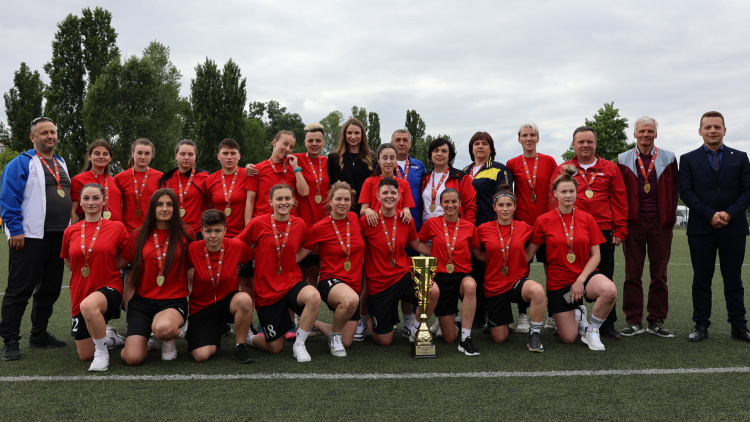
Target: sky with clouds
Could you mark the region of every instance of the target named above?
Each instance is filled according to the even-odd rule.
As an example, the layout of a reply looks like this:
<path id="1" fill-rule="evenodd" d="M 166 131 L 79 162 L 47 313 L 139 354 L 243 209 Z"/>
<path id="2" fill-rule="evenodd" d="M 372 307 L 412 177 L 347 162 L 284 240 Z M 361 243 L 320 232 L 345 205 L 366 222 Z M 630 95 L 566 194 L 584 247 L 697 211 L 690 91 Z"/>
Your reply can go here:
<path id="1" fill-rule="evenodd" d="M 534 121 L 541 127 L 539 151 L 559 158 L 570 144 L 572 131 L 609 101 L 631 122 L 645 114 L 660 121 L 657 145 L 681 155 L 703 143 L 697 133 L 700 114 L 715 109 L 725 114 L 727 130 L 726 144 L 750 151 L 750 3 L 741 1 L 648 1 L 616 2 L 584 1 L 356 1 L 139 1 L 116 2 L 4 0 L 0 38 L 0 93 L 12 88 L 13 74 L 24 61 L 48 80 L 41 67 L 51 58 L 51 44 L 59 22 L 69 13 L 80 15 L 81 8 L 101 6 L 111 11 L 122 55 L 138 55 L 153 39 L 170 47 L 172 61 L 182 73 L 182 94 L 187 97 L 195 66 L 209 57 L 221 65 L 231 58 L 236 61 L 247 79 L 248 101 L 276 100 L 307 123 L 319 120 L 335 109 L 348 116 L 352 104 L 379 113 L 384 141 L 393 130 L 404 126 L 406 110 L 414 109 L 423 117 L 428 135 L 449 134 L 460 149 L 455 166 L 469 164 L 468 140 L 475 131 L 488 131 L 494 138 L 500 162 L 520 154 L 516 133 L 521 122 Z M 0 120 L 6 121 L 4 103 L 0 101 Z"/>

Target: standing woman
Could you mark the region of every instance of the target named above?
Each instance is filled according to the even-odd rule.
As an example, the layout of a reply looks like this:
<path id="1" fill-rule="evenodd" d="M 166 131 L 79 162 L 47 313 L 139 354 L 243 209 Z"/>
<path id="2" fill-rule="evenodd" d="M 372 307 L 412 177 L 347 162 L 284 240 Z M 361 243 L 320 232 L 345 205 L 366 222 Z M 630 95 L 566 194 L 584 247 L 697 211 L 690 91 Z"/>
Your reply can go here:
<path id="1" fill-rule="evenodd" d="M 317 285 L 321 298 L 334 313 L 332 325 L 316 321 L 315 328 L 329 337 L 329 347 L 333 356 L 346 357 L 346 350 L 352 343 L 360 315 L 358 310 L 359 298 L 362 288 L 362 267 L 365 245 L 357 215 L 350 211 L 354 194 L 347 182 L 336 182 L 330 189 L 327 201 L 331 214 L 313 226 L 303 247 L 299 250 L 297 260 L 302 259 L 311 252 L 317 250 L 320 256 L 321 267 L 320 281 Z"/>
<path id="2" fill-rule="evenodd" d="M 159 181 L 160 188 L 170 188 L 177 194 L 179 213 L 185 223 L 189 225 L 196 235 L 201 239 L 201 215 L 208 208 L 204 182 L 209 175 L 207 171 L 194 168 L 197 150 L 193 140 L 182 140 L 175 146 L 175 160 L 178 166 L 164 174 Z"/>
<path id="3" fill-rule="evenodd" d="M 188 315 L 188 297 L 189 293 L 186 267 L 187 245 L 192 239 L 191 229 L 185 225 L 179 215 L 178 198 L 172 189 L 164 188 L 156 191 L 149 202 L 143 226 L 133 232 L 121 259 L 133 264 L 132 278 L 126 285 L 124 294 L 127 314 L 127 334 L 125 346 L 121 354 L 122 360 L 129 365 L 138 365 L 147 357 L 148 338 L 152 332 L 162 343 L 162 360 L 174 360 L 177 355 L 175 340 Z"/>
<path id="4" fill-rule="evenodd" d="M 365 128 L 362 122 L 355 118 L 351 118 L 344 123 L 336 151 L 328 155 L 328 174 L 330 182 L 343 181 L 348 183 L 357 194 L 361 193 L 363 183 L 372 173 L 375 161 L 374 154 L 370 151 Z M 354 213 L 360 214 L 360 207 L 356 197 L 351 209 Z"/>
<path id="5" fill-rule="evenodd" d="M 485 247 L 486 253 L 477 248 L 472 251 L 482 261 L 487 263 L 485 277 L 484 292 L 488 324 L 493 341 L 503 344 L 509 335 L 509 325 L 513 320 L 511 303 L 521 304 L 530 309 L 530 334 L 527 346 L 528 350 L 534 352 L 544 352 L 541 340 L 541 332 L 545 309 L 544 289 L 538 282 L 528 279 L 529 267 L 524 249 L 531 236 L 532 227 L 522 221 L 514 221 L 513 218 L 517 205 L 515 196 L 509 185 L 503 185 L 494 196 L 494 208 L 496 212 L 496 220 L 484 223 L 477 228 L 481 242 Z"/>
<path id="6" fill-rule="evenodd" d="M 74 223 L 84 216 L 85 212 L 81 206 L 79 206 L 82 187 L 89 183 L 95 183 L 101 185 L 104 189 L 105 193 L 102 214 L 105 219 L 116 221 L 122 221 L 121 208 L 121 193 L 116 183 L 114 178 L 110 173 L 109 165 L 112 158 L 112 149 L 110 145 L 107 141 L 101 139 L 93 142 L 89 147 L 87 151 L 87 162 L 83 171 L 71 179 L 71 197 L 72 203 L 71 222 Z"/>
<path id="7" fill-rule="evenodd" d="M 527 263 L 534 256 L 542 243 L 547 245 L 548 270 L 546 287 L 549 313 L 554 316 L 560 338 L 566 343 L 574 343 L 578 334 L 591 350 L 602 351 L 606 349 L 600 340 L 599 329 L 614 305 L 617 294 L 617 290 L 613 282 L 596 269 L 601 259 L 599 245 L 605 241 L 594 218 L 589 214 L 575 208 L 577 182 L 573 177 L 577 172 L 577 167 L 565 165 L 562 174 L 552 182 L 553 193 L 558 202 L 558 207 L 538 217 L 534 227 L 530 245 L 526 251 Z M 584 298 L 589 302 L 595 301 L 587 327 L 580 307 Z"/>
<path id="8" fill-rule="evenodd" d="M 93 360 L 88 371 L 104 371 L 108 369 L 109 359 L 108 342 L 116 344 L 117 336 L 107 336 L 106 323 L 120 307 L 122 301 L 123 283 L 116 265 L 116 259 L 126 247 L 129 236 L 122 223 L 102 218 L 106 193 L 104 188 L 98 184 L 88 183 L 79 191 L 80 201 L 86 217 L 83 220 L 70 226 L 65 230 L 61 255 L 71 272 L 70 287 L 72 310 L 72 328 L 71 332 L 75 339 L 78 355 L 82 361 Z"/>
<path id="9" fill-rule="evenodd" d="M 471 138 L 469 144 L 469 153 L 473 163 L 462 170 L 469 177 L 476 192 L 476 220 L 475 224 L 478 228 L 482 224 L 496 219 L 492 198 L 502 184 L 513 186 L 513 179 L 512 174 L 506 166 L 496 161 L 496 152 L 493 139 L 489 133 L 480 131 L 475 133 Z M 477 281 L 478 289 L 478 295 L 477 312 L 474 323 L 475 327 L 479 328 L 486 324 L 483 289 L 485 268 L 485 264 L 472 255 L 472 273 Z"/>
<path id="10" fill-rule="evenodd" d="M 283 183 L 270 188 L 270 205 L 273 210 L 271 214 L 256 216 L 237 238 L 249 245 L 254 245 L 255 251 L 256 271 L 254 281 L 255 302 L 259 321 L 264 334 L 260 335 L 248 334 L 247 344 L 260 350 L 272 353 L 279 353 L 283 350 L 284 335 L 293 325 L 289 310 L 300 316 L 299 327 L 293 347 L 293 356 L 300 362 L 309 362 L 311 358 L 305 346 L 305 342 L 319 313 L 320 303 L 320 296 L 317 290 L 302 280 L 302 274 L 296 262 L 297 252 L 307 236 L 306 224 L 299 218 L 291 215 L 294 199 L 293 189 Z"/>
<path id="11" fill-rule="evenodd" d="M 377 198 L 379 182 L 385 178 L 393 178 L 397 181 L 399 188 L 399 200 L 396 206 L 399 211 L 399 216 L 405 224 L 411 220 L 411 209 L 415 207 L 415 204 L 411 194 L 411 187 L 407 181 L 397 176 L 397 150 L 391 143 L 381 144 L 376 153 L 378 161 L 378 165 L 375 169 L 372 176 L 366 179 L 362 187 L 359 197 L 360 211 L 360 215 L 367 217 L 367 222 L 372 226 L 376 226 L 379 220 L 378 215 L 380 204 Z"/>
<path id="12" fill-rule="evenodd" d="M 158 188 L 159 181 L 163 173 L 149 167 L 151 161 L 155 153 L 155 149 L 151 141 L 145 138 L 139 138 L 132 144 L 131 157 L 128 163 L 129 168 L 116 175 L 115 182 L 122 195 L 122 222 L 130 234 L 144 223 L 146 211 L 148 208 L 151 197 Z"/>
<path id="13" fill-rule="evenodd" d="M 425 174 L 422 183 L 422 197 L 423 203 L 422 218 L 423 222 L 432 217 L 443 215 L 444 211 L 439 200 L 441 193 L 448 188 L 453 188 L 460 193 L 461 202 L 460 215 L 466 221 L 474 224 L 476 217 L 476 193 L 472 185 L 471 178 L 466 176 L 463 172 L 450 166 L 457 155 L 453 144 L 445 138 L 437 138 L 428 146 L 428 156 L 433 168 L 431 172 Z"/>
<path id="14" fill-rule="evenodd" d="M 427 243 L 431 241 L 432 256 L 437 258 L 438 262 L 437 272 L 434 279 L 440 290 L 440 294 L 435 310 L 444 340 L 451 344 L 458 336 L 459 342 L 458 350 L 468 356 L 479 356 L 479 351 L 474 345 L 471 338 L 471 332 L 476 304 L 476 283 L 471 274 L 471 250 L 481 247 L 476 227 L 470 222 L 460 218 L 459 213 L 461 206 L 460 194 L 456 189 L 448 188 L 440 194 L 440 203 L 445 215 L 431 218 L 425 222 L 419 234 L 420 241 Z M 462 301 L 462 317 L 459 328 L 456 319 L 459 297 Z"/>

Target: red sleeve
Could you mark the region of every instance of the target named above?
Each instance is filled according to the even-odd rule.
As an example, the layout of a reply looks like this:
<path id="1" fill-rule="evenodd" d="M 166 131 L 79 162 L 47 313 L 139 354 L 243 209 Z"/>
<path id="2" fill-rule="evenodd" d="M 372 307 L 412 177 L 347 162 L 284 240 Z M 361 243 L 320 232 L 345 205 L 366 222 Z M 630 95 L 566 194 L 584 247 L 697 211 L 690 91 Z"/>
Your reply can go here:
<path id="1" fill-rule="evenodd" d="M 246 263 L 254 259 L 254 250 L 248 246 L 245 242 L 237 242 L 240 248 L 240 263 Z"/>
<path id="2" fill-rule="evenodd" d="M 318 224 L 314 224 L 310 229 L 306 240 L 302 245 L 303 248 L 311 251 L 317 248 L 320 241 L 320 233 Z"/>
<path id="3" fill-rule="evenodd" d="M 127 231 L 127 230 L 121 222 L 117 222 L 119 223 L 119 231 L 117 244 L 116 251 L 120 256 L 129 244 L 130 236 Z"/>
<path id="4" fill-rule="evenodd" d="M 367 178 L 362 186 L 361 191 L 359 194 L 359 198 L 358 203 L 361 204 L 368 204 L 372 208 L 373 203 L 372 192 L 373 188 L 372 186 L 375 179 L 374 177 L 369 177 L 371 178 Z"/>
<path id="5" fill-rule="evenodd" d="M 408 240 L 406 241 L 412 241 L 418 239 L 418 233 L 417 235 L 415 224 L 413 219 L 410 219 L 409 223 L 409 229 Z M 395 217 L 400 219 L 398 216 Z"/>
<path id="6" fill-rule="evenodd" d="M 131 263 L 133 262 L 135 254 L 135 250 L 138 234 L 140 231 L 140 227 L 132 232 L 129 238 L 126 246 L 122 252 L 121 257 Z"/>
<path id="7" fill-rule="evenodd" d="M 419 232 L 419 237 L 420 241 L 424 242 L 428 242 L 431 239 L 432 235 L 432 228 L 431 230 L 432 224 L 429 222 L 433 219 L 431 218 L 424 223 Z"/>
<path id="8" fill-rule="evenodd" d="M 587 222 L 589 234 L 590 246 L 597 246 L 606 242 L 606 240 L 603 236 L 594 217 L 590 215 L 587 215 Z"/>
<path id="9" fill-rule="evenodd" d="M 64 235 L 62 243 L 61 253 L 60 257 L 64 259 L 69 257 L 69 251 L 71 240 L 72 230 L 71 230 L 73 226 L 68 226 L 64 232 Z"/>
<path id="10" fill-rule="evenodd" d="M 459 185 L 459 190 L 461 198 L 462 213 L 465 219 L 474 224 L 476 220 L 476 213 L 477 209 L 476 202 L 476 192 L 474 188 L 470 177 L 464 176 Z"/>
<path id="11" fill-rule="evenodd" d="M 565 162 L 560 165 L 553 171 L 550 179 L 548 195 L 548 211 L 557 208 L 557 200 L 554 196 L 553 189 L 553 183 L 556 178 L 563 172 L 563 166 L 572 163 Z"/>
<path id="12" fill-rule="evenodd" d="M 71 187 L 70 189 L 71 201 L 76 202 L 80 202 L 80 196 L 81 190 L 84 184 L 81 179 L 80 175 L 75 175 L 71 180 Z"/>
<path id="13" fill-rule="evenodd" d="M 541 245 L 546 243 L 545 236 L 546 228 L 544 224 L 544 219 L 538 219 L 534 226 L 531 238 L 531 243 L 538 244 L 536 245 Z"/>
<path id="14" fill-rule="evenodd" d="M 472 235 L 471 233 L 470 244 L 470 248 L 480 248 L 481 244 L 479 237 L 477 228 L 473 225 L 471 227 Z"/>
<path id="15" fill-rule="evenodd" d="M 616 165 L 613 166 L 614 176 L 610 185 L 610 203 L 613 219 L 614 231 L 613 235 L 623 240 L 627 237 L 627 226 L 628 210 L 627 193 L 622 175 Z"/>
<path id="16" fill-rule="evenodd" d="M 257 194 L 258 192 L 258 188 L 259 174 L 255 175 L 257 176 L 247 177 L 246 180 L 246 189 L 247 191 L 251 191 L 256 193 L 256 204 L 258 200 Z M 218 170 L 221 171 L 223 170 Z"/>

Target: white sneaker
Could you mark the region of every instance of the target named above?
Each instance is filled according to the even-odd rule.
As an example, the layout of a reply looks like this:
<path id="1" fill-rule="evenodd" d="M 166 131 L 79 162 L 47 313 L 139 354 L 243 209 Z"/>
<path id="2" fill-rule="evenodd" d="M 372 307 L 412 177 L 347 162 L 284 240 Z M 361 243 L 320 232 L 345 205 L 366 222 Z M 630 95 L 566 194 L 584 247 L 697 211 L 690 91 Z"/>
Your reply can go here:
<path id="1" fill-rule="evenodd" d="M 437 320 L 430 326 L 429 330 L 436 338 L 439 337 L 443 337 L 442 331 L 439 322 L 439 320 Z"/>
<path id="2" fill-rule="evenodd" d="M 187 330 L 188 322 L 186 321 L 180 329 L 178 336 L 178 338 L 184 338 L 186 334 Z"/>
<path id="3" fill-rule="evenodd" d="M 332 333 L 329 338 L 329 347 L 332 355 L 338 357 L 346 357 L 346 350 L 342 342 L 341 333 L 335 334 Z"/>
<path id="4" fill-rule="evenodd" d="M 518 323 L 516 327 L 515 331 L 521 333 L 529 333 L 530 331 L 530 321 L 528 315 L 525 313 L 521 313 L 520 315 L 519 313 Z"/>
<path id="5" fill-rule="evenodd" d="M 589 324 L 587 314 L 587 308 L 583 305 L 579 305 L 578 309 L 580 310 L 580 317 L 576 311 L 576 316 L 578 319 L 578 332 L 580 336 L 584 336 Z"/>
<path id="6" fill-rule="evenodd" d="M 402 337 L 407 338 L 413 343 L 415 340 L 416 335 L 419 329 L 420 323 L 415 319 L 411 325 L 404 325 L 402 329 Z"/>
<path id="7" fill-rule="evenodd" d="M 125 342 L 125 338 L 117 332 L 116 328 L 107 325 L 105 337 L 107 342 L 107 348 L 112 349 L 124 346 Z"/>
<path id="8" fill-rule="evenodd" d="M 301 363 L 303 362 L 307 362 L 311 361 L 311 357 L 307 351 L 304 343 L 299 343 L 295 342 L 293 346 L 293 355 L 297 360 L 297 361 Z"/>
<path id="9" fill-rule="evenodd" d="M 354 341 L 364 341 L 365 338 L 370 335 L 369 330 L 366 324 L 363 324 L 361 320 L 360 320 L 357 325 L 354 337 Z"/>
<path id="10" fill-rule="evenodd" d="M 153 339 L 149 339 L 147 345 L 147 349 L 148 351 L 157 350 L 161 347 L 160 346 L 157 340 Z"/>
<path id="11" fill-rule="evenodd" d="M 108 351 L 102 351 L 96 350 L 94 356 L 93 360 L 88 370 L 92 372 L 100 372 L 108 370 L 109 359 L 109 355 Z"/>
<path id="12" fill-rule="evenodd" d="M 177 352 L 175 344 L 175 339 L 168 341 L 162 341 L 162 354 L 161 358 L 166 361 L 173 360 L 177 358 Z"/>
<path id="13" fill-rule="evenodd" d="M 548 316 L 546 322 L 544 326 L 545 329 L 548 329 L 557 330 L 556 322 L 553 316 Z"/>
<path id="14" fill-rule="evenodd" d="M 588 345 L 589 349 L 596 351 L 605 351 L 605 346 L 601 343 L 600 338 L 599 329 L 594 329 L 586 331 L 584 336 L 581 337 L 582 342 Z"/>

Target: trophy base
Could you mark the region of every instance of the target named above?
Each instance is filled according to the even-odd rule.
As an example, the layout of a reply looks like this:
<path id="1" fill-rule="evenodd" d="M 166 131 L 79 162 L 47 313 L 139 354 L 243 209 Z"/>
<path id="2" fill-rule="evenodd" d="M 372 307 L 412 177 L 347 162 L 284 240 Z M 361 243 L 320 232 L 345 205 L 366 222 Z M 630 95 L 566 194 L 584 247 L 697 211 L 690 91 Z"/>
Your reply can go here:
<path id="1" fill-rule="evenodd" d="M 420 344 L 412 343 L 412 354 L 411 352 L 413 358 L 418 359 L 437 358 L 435 351 L 435 344 Z"/>

